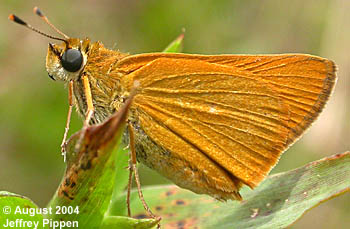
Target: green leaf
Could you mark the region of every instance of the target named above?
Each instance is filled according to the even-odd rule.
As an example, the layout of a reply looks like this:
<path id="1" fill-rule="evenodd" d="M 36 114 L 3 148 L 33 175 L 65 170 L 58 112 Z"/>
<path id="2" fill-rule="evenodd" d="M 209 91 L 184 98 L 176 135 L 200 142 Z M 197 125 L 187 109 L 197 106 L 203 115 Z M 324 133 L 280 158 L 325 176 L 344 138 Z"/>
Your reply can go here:
<path id="1" fill-rule="evenodd" d="M 47 224 L 49 220 L 44 220 L 41 210 L 29 199 L 23 196 L 3 191 L 0 191 L 0 226 L 6 225 L 10 222 L 14 223 L 14 227 L 13 225 L 12 228 L 34 228 L 34 224 L 37 224 L 39 226 L 36 228 L 48 228 Z"/>
<path id="2" fill-rule="evenodd" d="M 127 168 L 128 164 L 129 156 L 128 157 L 129 150 L 122 144 L 120 144 L 119 149 L 115 163 L 116 163 L 116 175 L 113 193 L 112 196 L 112 201 L 109 207 L 108 211 L 106 215 L 121 216 L 125 216 L 126 214 L 126 198 L 117 198 L 123 195 L 123 194 L 128 183 L 128 176 L 129 172 Z"/>
<path id="3" fill-rule="evenodd" d="M 117 147 L 123 133 L 128 109 L 131 103 L 130 97 L 121 109 L 102 124 L 95 126 L 90 126 L 87 130 L 79 150 L 75 153 L 76 143 L 80 137 L 80 132 L 72 136 L 67 146 L 67 157 L 68 161 L 66 173 L 54 197 L 48 205 L 54 209 L 57 207 L 68 206 L 75 211 L 65 214 L 49 214 L 45 216 L 53 220 L 70 221 L 78 221 L 80 228 L 98 228 L 101 224 L 105 213 L 109 206 L 116 179 L 116 158 L 122 151 L 118 150 Z"/>
<path id="4" fill-rule="evenodd" d="M 178 53 L 182 52 L 183 48 L 183 43 L 184 33 L 183 33 L 180 35 L 171 43 L 163 50 L 163 52 L 170 53 Z"/>
<path id="5" fill-rule="evenodd" d="M 302 216 L 306 211 L 331 198 L 344 193 L 350 190 L 350 152 L 346 152 L 319 160 L 297 169 L 290 171 L 273 175 L 269 177 L 258 186 L 254 191 L 247 188 L 243 189 L 241 193 L 244 199 L 241 203 L 234 201 L 229 201 L 226 203 L 218 202 L 207 196 L 203 195 L 197 195 L 189 191 L 184 190 L 172 185 L 168 186 L 148 187 L 143 190 L 144 196 L 146 201 L 154 213 L 162 218 L 161 225 L 165 227 L 174 227 L 191 228 L 195 226 L 200 228 L 285 228 L 289 226 Z M 131 201 L 131 210 L 135 218 L 145 218 L 145 212 L 137 197 L 137 193 L 133 191 Z"/>

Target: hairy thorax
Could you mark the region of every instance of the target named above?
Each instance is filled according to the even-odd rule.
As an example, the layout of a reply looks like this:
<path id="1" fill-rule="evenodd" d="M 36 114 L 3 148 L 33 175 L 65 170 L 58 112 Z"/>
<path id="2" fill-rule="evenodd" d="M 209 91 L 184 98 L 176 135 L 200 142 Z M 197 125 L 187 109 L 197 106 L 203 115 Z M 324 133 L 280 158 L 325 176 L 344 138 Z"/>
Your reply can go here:
<path id="1" fill-rule="evenodd" d="M 92 118 L 90 124 L 95 124 L 103 122 L 108 117 L 111 115 L 121 107 L 125 99 L 125 89 L 121 86 L 120 82 L 123 75 L 115 70 L 114 67 L 120 59 L 128 55 L 119 52 L 106 49 L 100 44 L 96 47 L 91 47 L 95 50 L 91 51 L 86 65 L 81 75 L 86 75 L 89 80 L 91 91 L 94 108 L 94 113 Z M 87 110 L 87 105 L 84 90 L 84 86 L 80 77 L 74 84 L 73 92 L 76 106 L 78 113 L 83 117 L 85 117 Z"/>

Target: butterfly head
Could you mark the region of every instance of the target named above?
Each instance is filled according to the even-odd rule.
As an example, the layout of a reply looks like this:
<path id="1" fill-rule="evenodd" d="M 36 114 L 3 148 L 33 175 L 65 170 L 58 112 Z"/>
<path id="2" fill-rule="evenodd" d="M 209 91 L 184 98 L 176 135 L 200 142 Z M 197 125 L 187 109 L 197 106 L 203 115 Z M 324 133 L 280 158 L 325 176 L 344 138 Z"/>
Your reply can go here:
<path id="1" fill-rule="evenodd" d="M 47 56 L 46 59 L 46 67 L 49 77 L 54 80 L 67 81 L 74 80 L 78 79 L 87 62 L 88 53 L 90 49 L 90 40 L 86 38 L 86 39 L 71 38 L 66 35 L 55 27 L 41 11 L 35 6 L 34 12 L 59 34 L 64 38 L 52 36 L 42 32 L 33 27 L 18 17 L 12 14 L 9 17 L 9 19 L 34 31 L 42 35 L 52 39 L 62 41 L 62 44 L 53 44 L 49 43 Z"/>
<path id="2" fill-rule="evenodd" d="M 46 60 L 46 67 L 49 77 L 54 80 L 69 81 L 78 79 L 87 62 L 88 54 L 90 47 L 90 39 L 85 39 L 69 38 L 60 44 L 53 44 L 49 43 L 47 55 Z"/>

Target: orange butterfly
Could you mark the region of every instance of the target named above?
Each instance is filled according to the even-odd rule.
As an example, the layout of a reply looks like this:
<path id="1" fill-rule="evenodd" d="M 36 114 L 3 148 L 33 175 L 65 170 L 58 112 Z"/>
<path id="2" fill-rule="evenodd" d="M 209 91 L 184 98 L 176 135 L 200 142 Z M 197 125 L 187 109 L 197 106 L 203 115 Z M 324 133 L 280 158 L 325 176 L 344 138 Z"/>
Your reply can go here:
<path id="1" fill-rule="evenodd" d="M 63 41 L 61 44 L 49 44 L 46 67 L 50 77 L 69 84 L 70 105 L 69 116 L 73 105 L 84 118 L 84 129 L 90 124 L 101 123 L 119 109 L 134 87 L 135 81 L 139 85 L 128 115 L 128 128 L 125 133 L 124 142 L 130 142 L 132 167 L 139 187 L 139 182 L 136 167 L 136 159 L 171 180 L 179 186 L 200 194 L 207 194 L 221 200 L 233 199 L 242 200 L 239 191 L 242 185 L 247 185 L 252 188 L 256 187 L 276 164 L 283 151 L 296 141 L 317 117 L 323 108 L 331 93 L 336 80 L 334 63 L 324 58 L 303 54 L 261 55 L 204 55 L 157 53 L 130 55 L 107 49 L 99 42 L 92 43 L 89 39 L 70 38 L 55 28 L 36 7 L 35 12 L 65 38 L 57 38 L 38 31 L 14 15 L 10 15 L 10 19 L 50 38 Z M 69 123 L 68 119 L 64 140 L 66 139 Z M 152 214 L 142 198 L 146 209 Z"/>

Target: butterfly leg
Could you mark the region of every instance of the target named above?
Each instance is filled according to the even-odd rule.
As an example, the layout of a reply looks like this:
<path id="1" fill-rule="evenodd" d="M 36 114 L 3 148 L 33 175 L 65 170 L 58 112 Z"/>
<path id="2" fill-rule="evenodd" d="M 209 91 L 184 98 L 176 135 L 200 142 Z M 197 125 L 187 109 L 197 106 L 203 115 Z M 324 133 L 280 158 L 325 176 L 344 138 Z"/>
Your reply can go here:
<path id="1" fill-rule="evenodd" d="M 153 218 L 160 221 L 160 217 L 156 217 L 152 212 L 149 207 L 145 201 L 142 193 L 140 181 L 137 168 L 136 165 L 137 161 L 136 160 L 136 154 L 135 145 L 134 132 L 132 126 L 128 123 L 129 138 L 130 150 L 131 150 L 130 157 L 130 163 L 129 161 L 130 167 L 130 174 L 134 173 L 135 181 L 137 185 L 138 194 L 144 208 L 149 215 Z M 132 175 L 129 175 L 129 182 L 128 189 L 130 189 L 131 189 L 131 179 L 130 179 Z M 130 199 L 126 201 L 130 204 Z M 130 193 L 128 194 L 129 198 L 130 198 Z M 128 190 L 128 193 L 131 191 L 129 190 Z M 128 211 L 130 211 L 129 208 Z M 129 205 L 128 208 L 130 207 Z"/>
<path id="2" fill-rule="evenodd" d="M 70 125 L 71 116 L 73 104 L 73 100 L 72 96 L 73 92 L 73 81 L 70 81 L 69 84 L 68 93 L 68 97 L 69 107 L 68 111 L 66 124 L 63 139 L 61 145 L 61 155 L 63 156 L 64 160 L 65 163 L 66 159 L 66 141 Z"/>
<path id="3" fill-rule="evenodd" d="M 84 92 L 87 104 L 87 110 L 83 126 L 82 131 L 79 138 L 77 143 L 75 147 L 75 149 L 77 152 L 80 148 L 83 138 L 84 137 L 88 126 L 93 114 L 94 110 L 94 109 L 91 92 L 89 80 L 87 76 L 83 74 L 82 78 L 84 87 Z"/>
<path id="4" fill-rule="evenodd" d="M 127 194 L 127 201 L 126 199 L 127 204 L 128 216 L 131 217 L 130 199 L 131 193 L 132 183 L 132 179 L 133 171 L 132 162 L 130 158 L 131 158 L 131 152 L 129 152 L 129 163 L 128 167 L 129 173 L 128 181 Z"/>

